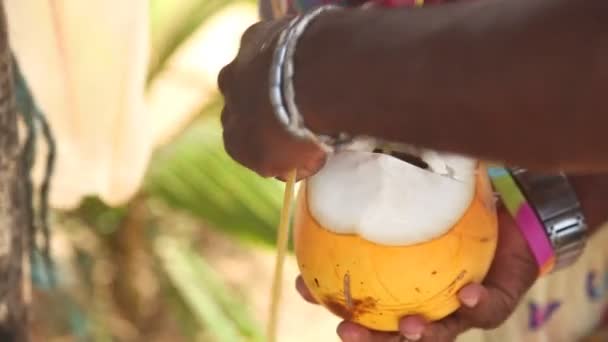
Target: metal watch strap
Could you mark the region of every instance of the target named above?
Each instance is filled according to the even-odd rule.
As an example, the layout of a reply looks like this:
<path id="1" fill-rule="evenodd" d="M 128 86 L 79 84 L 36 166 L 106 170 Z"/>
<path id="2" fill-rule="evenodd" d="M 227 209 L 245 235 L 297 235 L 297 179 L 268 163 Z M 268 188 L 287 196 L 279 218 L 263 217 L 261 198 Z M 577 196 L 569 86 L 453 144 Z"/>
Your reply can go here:
<path id="1" fill-rule="evenodd" d="M 575 262 L 582 253 L 586 244 L 587 236 L 587 226 L 577 196 L 565 175 L 561 173 L 553 174 L 544 174 L 532 172 L 522 168 L 515 167 L 508 169 L 528 200 L 533 206 L 539 218 L 542 222 L 553 247 L 555 255 L 555 261 L 554 270 L 558 270 L 568 266 Z"/>

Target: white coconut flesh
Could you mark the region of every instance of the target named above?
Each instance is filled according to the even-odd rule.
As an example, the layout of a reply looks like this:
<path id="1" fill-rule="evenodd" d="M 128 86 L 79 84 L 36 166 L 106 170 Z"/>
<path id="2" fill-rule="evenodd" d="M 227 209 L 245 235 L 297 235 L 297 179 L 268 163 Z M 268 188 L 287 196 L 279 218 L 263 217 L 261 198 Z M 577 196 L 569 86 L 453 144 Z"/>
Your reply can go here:
<path id="1" fill-rule="evenodd" d="M 323 168 L 307 181 L 307 198 L 310 212 L 320 225 L 334 233 L 345 234 L 355 234 L 371 242 L 384 245 L 410 245 L 429 241 L 446 233 L 461 219 L 474 198 L 476 161 L 465 157 L 425 150 L 416 153 L 419 158 L 427 164 L 425 169 L 388 154 L 363 151 L 346 150 L 331 155 Z"/>

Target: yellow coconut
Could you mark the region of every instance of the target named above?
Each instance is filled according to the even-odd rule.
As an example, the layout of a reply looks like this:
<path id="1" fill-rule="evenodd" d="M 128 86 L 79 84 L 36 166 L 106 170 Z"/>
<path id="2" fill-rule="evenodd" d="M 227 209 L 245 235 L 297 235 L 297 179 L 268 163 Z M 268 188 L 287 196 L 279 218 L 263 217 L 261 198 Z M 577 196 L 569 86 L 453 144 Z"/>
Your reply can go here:
<path id="1" fill-rule="evenodd" d="M 345 151 L 331 156 L 322 170 L 302 184 L 298 197 L 294 226 L 295 251 L 302 276 L 315 299 L 336 315 L 376 330 L 397 331 L 399 319 L 405 315 L 420 314 L 432 321 L 444 318 L 459 307 L 456 292 L 467 283 L 482 281 L 488 271 L 494 255 L 497 241 L 497 218 L 492 190 L 483 164 L 467 158 L 423 150 L 418 156 L 425 168 L 419 167 L 390 155 L 365 151 Z"/>

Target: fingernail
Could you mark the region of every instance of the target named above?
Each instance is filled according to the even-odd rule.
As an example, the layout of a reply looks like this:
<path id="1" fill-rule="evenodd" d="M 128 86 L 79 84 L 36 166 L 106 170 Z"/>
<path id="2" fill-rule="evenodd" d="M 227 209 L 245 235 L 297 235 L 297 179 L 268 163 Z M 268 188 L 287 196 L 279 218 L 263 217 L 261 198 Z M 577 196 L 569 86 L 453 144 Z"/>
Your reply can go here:
<path id="1" fill-rule="evenodd" d="M 466 306 L 470 308 L 472 308 L 476 306 L 479 300 L 478 301 L 478 297 L 474 296 L 469 297 L 467 296 L 461 298 L 462 303 Z"/>
<path id="2" fill-rule="evenodd" d="M 459 292 L 458 296 L 462 304 L 469 308 L 473 308 L 478 304 L 480 297 L 480 289 L 478 285 L 471 284 L 464 288 Z"/>
<path id="3" fill-rule="evenodd" d="M 422 317 L 416 316 L 411 316 L 401 320 L 399 329 L 402 335 L 409 340 L 416 341 L 420 339 L 425 328 L 425 321 Z"/>
<path id="4" fill-rule="evenodd" d="M 342 342 L 346 342 L 348 337 L 343 328 L 339 325 L 337 329 L 337 334 Z"/>
<path id="5" fill-rule="evenodd" d="M 415 334 L 404 334 L 404 337 L 409 341 L 416 341 L 420 340 L 421 336 L 420 332 Z"/>

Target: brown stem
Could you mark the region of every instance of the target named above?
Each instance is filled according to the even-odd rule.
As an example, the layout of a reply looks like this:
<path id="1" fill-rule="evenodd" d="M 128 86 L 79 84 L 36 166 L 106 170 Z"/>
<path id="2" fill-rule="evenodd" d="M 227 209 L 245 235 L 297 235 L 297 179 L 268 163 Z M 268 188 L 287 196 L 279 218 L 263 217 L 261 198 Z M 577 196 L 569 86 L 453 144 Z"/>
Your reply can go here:
<path id="1" fill-rule="evenodd" d="M 146 241 L 146 234 L 147 222 L 150 217 L 145 195 L 140 194 L 130 202 L 127 213 L 116 233 L 112 235 L 110 243 L 116 269 L 116 276 L 112 285 L 116 303 L 120 309 L 123 316 L 141 332 L 151 329 L 150 323 L 155 317 L 157 303 L 154 299 L 154 292 L 144 289 L 157 281 L 153 269 Z"/>

